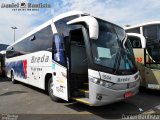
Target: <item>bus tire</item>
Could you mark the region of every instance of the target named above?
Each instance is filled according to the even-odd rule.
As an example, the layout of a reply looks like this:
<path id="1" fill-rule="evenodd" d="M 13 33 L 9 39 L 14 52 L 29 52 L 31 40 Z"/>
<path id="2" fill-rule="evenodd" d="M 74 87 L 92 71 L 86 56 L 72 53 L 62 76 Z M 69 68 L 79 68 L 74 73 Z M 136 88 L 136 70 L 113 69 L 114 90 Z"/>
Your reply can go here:
<path id="1" fill-rule="evenodd" d="M 11 80 L 13 84 L 16 84 L 17 83 L 15 79 L 14 78 L 14 74 L 15 73 L 11 72 Z"/>
<path id="2" fill-rule="evenodd" d="M 53 91 L 52 87 L 53 85 L 52 80 L 52 76 L 49 80 L 48 85 L 48 93 L 52 101 L 54 101 L 59 102 L 60 100 L 61 99 L 53 95 Z"/>

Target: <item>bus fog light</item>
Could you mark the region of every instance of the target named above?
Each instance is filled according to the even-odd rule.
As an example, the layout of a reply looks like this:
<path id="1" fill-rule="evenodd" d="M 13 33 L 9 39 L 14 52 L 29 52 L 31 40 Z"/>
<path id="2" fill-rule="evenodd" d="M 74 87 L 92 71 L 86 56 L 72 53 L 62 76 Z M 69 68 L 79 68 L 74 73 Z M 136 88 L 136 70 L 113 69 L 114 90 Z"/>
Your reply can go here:
<path id="1" fill-rule="evenodd" d="M 99 81 L 101 80 L 91 77 L 88 79 L 92 82 L 97 84 L 101 82 Z"/>
<path id="2" fill-rule="evenodd" d="M 102 100 L 102 95 L 101 94 L 97 94 L 96 99 L 98 100 Z"/>
<path id="3" fill-rule="evenodd" d="M 109 87 L 113 85 L 113 83 L 106 82 L 105 85 L 105 87 Z"/>

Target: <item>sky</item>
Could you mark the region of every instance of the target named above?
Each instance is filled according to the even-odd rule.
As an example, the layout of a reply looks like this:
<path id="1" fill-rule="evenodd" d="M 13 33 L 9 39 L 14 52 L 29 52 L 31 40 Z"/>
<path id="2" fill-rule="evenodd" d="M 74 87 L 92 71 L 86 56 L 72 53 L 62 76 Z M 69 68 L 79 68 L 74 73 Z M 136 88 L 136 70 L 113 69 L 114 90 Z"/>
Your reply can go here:
<path id="1" fill-rule="evenodd" d="M 14 39 L 13 29 L 10 28 L 13 27 L 17 26 L 16 35 L 16 40 L 17 40 L 22 37 L 29 32 L 45 22 L 53 17 L 65 12 L 69 11 L 78 10 L 83 11 L 92 15 L 106 20 L 119 25 L 123 27 L 125 25 L 130 25 L 139 24 L 144 22 L 148 22 L 158 20 L 160 20 L 160 0 L 33 0 L 0 0 L 0 44 L 9 44 L 9 45 L 13 43 Z M 12 11 L 12 9 L 6 8 L 1 8 L 1 4 L 4 3 L 15 3 L 20 2 L 23 1 L 34 3 L 47 3 L 51 5 L 51 8 L 38 9 L 40 10 L 38 11 Z"/>

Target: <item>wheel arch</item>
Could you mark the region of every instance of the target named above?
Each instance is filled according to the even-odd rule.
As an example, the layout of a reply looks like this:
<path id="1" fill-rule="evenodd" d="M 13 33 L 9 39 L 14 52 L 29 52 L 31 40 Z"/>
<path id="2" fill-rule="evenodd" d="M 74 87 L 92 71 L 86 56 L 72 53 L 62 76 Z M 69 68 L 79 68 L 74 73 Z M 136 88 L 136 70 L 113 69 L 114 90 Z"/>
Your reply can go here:
<path id="1" fill-rule="evenodd" d="M 48 84 L 49 80 L 52 76 L 52 73 L 48 73 L 45 75 L 45 79 L 44 88 L 47 92 L 48 88 Z"/>
<path id="2" fill-rule="evenodd" d="M 13 72 L 13 75 L 15 73 L 13 68 L 11 68 L 10 73 L 10 79 Z"/>

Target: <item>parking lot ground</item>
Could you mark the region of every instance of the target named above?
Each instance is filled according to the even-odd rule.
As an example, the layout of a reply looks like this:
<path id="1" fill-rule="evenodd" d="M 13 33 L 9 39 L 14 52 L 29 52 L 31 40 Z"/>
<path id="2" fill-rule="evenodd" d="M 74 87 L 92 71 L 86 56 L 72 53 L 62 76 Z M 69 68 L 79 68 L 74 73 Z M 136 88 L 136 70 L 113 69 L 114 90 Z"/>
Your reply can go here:
<path id="1" fill-rule="evenodd" d="M 7 78 L 0 78 L 0 110 L 1 116 L 0 118 L 4 118 L 8 115 L 18 115 L 18 117 L 24 119 L 28 120 L 29 118 L 33 118 L 34 120 L 38 119 L 37 120 L 41 119 L 42 120 L 46 119 L 46 120 L 54 118 L 63 120 L 62 119 L 62 118 L 67 119 L 79 120 L 80 119 L 86 118 L 89 120 L 111 119 L 120 119 L 125 115 L 131 115 L 148 114 L 152 115 L 155 114 L 159 114 L 160 116 L 160 92 L 158 91 L 147 90 L 143 89 L 135 96 L 131 98 L 119 102 L 104 106 L 96 107 L 92 107 L 79 103 L 73 101 L 69 102 L 62 101 L 59 103 L 51 101 L 51 100 L 45 91 L 39 89 L 32 86 L 21 83 L 16 84 L 12 84 Z"/>

